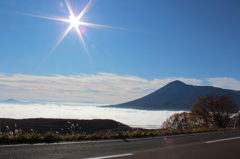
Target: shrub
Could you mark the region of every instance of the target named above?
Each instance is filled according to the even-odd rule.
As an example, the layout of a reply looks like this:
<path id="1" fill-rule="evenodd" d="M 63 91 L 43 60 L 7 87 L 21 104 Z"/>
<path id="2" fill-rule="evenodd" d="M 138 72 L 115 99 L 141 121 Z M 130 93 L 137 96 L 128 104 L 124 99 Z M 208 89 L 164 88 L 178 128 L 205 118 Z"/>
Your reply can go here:
<path id="1" fill-rule="evenodd" d="M 0 135 L 0 144 L 5 144 L 9 143 L 9 136 L 7 135 Z"/>
<path id="2" fill-rule="evenodd" d="M 27 135 L 29 136 L 28 140 L 29 138 L 28 143 L 34 144 L 32 143 L 37 143 L 42 142 L 43 138 L 42 135 L 36 132 L 31 132 L 33 133 Z"/>
<path id="3" fill-rule="evenodd" d="M 26 134 L 20 133 L 18 134 L 14 137 L 15 142 L 18 143 L 27 143 L 27 139 Z"/>
<path id="4" fill-rule="evenodd" d="M 43 142 L 48 143 L 52 143 L 57 141 L 61 141 L 61 137 L 59 135 L 55 134 L 52 132 L 48 132 L 44 134 L 43 137 Z"/>
<path id="5" fill-rule="evenodd" d="M 157 131 L 151 131 L 147 133 L 147 136 L 158 136 L 159 135 Z"/>
<path id="6" fill-rule="evenodd" d="M 87 140 L 97 140 L 101 139 L 101 135 L 95 134 L 92 134 L 88 135 L 84 138 Z"/>
<path id="7" fill-rule="evenodd" d="M 135 132 L 134 130 L 131 134 L 131 137 L 138 138 L 142 137 L 141 133 L 142 135 L 141 131 L 137 130 Z"/>

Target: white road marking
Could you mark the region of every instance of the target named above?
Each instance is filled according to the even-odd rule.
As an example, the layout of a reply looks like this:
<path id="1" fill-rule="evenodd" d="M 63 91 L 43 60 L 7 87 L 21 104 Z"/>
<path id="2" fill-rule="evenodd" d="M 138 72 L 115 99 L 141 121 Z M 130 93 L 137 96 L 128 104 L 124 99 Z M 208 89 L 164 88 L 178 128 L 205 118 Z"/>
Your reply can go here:
<path id="1" fill-rule="evenodd" d="M 126 153 L 128 154 L 122 154 L 116 155 L 106 156 L 98 157 L 88 158 L 84 158 L 87 159 L 106 159 L 110 158 L 121 157 L 135 155 L 132 153 Z"/>
<path id="2" fill-rule="evenodd" d="M 231 140 L 240 139 L 240 137 L 232 137 L 234 138 L 229 138 L 216 140 L 205 142 L 208 143 L 212 143 L 226 141 Z"/>

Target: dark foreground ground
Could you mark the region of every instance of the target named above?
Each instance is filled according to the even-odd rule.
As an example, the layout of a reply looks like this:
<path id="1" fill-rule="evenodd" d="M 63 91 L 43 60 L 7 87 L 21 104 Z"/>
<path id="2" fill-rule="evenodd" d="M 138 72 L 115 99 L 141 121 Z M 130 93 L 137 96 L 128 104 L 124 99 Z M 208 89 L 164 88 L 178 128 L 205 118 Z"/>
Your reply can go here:
<path id="1" fill-rule="evenodd" d="M 103 119 L 88 120 L 66 119 L 47 119 L 43 118 L 25 119 L 14 119 L 0 118 L 0 128 L 1 126 L 0 132 L 4 133 L 11 132 L 17 132 L 21 131 L 23 133 L 30 133 L 33 131 L 37 131 L 37 132 L 42 134 L 50 131 L 55 133 L 64 134 L 79 133 L 90 134 L 96 132 L 110 130 L 117 130 L 119 126 L 119 122 L 113 120 Z M 121 129 L 126 131 L 131 129 L 130 127 L 121 123 Z"/>
<path id="2" fill-rule="evenodd" d="M 79 142 L 73 142 L 50 144 L 21 145 L 10 145 L 0 146 L 0 159 L 48 159 L 55 159 L 82 159 L 86 158 L 99 159 L 103 158 L 136 159 L 199 159 L 227 159 L 225 158 L 234 159 L 239 159 L 240 154 L 239 150 L 240 144 L 240 133 L 239 129 L 234 131 L 214 132 L 169 136 L 156 137 L 152 138 L 124 140 L 115 140 Z"/>

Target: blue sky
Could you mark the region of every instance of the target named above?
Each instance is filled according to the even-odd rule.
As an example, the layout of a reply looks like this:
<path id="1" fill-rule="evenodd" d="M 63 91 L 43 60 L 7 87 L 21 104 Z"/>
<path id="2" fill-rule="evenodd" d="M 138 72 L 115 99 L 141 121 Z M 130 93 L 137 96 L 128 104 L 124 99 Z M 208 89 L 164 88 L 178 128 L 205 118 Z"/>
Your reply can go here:
<path id="1" fill-rule="evenodd" d="M 240 76 L 239 72 L 240 64 L 240 2 L 236 0 L 193 0 L 95 0 L 91 1 L 83 0 L 73 0 L 69 1 L 59 0 L 0 0 L 0 17 L 1 21 L 0 30 L 0 99 L 14 98 L 20 100 L 52 100 L 87 101 L 107 103 L 118 103 L 138 98 L 160 88 L 169 82 L 177 79 L 189 84 L 198 85 L 210 85 L 229 89 L 240 90 Z M 87 50 L 79 39 L 79 35 L 73 27 L 57 46 L 59 38 L 71 23 L 47 19 L 42 17 L 54 18 L 59 17 L 68 19 L 70 14 L 67 5 L 69 4 L 76 16 L 89 4 L 88 9 L 81 18 L 81 22 L 111 26 L 106 27 L 79 25 L 81 36 L 86 46 Z"/>

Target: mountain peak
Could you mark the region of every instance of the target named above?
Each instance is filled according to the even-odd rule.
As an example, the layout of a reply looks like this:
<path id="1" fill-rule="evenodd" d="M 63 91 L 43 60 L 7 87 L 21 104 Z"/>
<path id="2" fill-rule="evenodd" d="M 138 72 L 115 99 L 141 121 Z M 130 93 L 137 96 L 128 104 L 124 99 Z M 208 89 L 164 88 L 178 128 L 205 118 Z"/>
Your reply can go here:
<path id="1" fill-rule="evenodd" d="M 17 101 L 11 98 L 4 101 L 9 102 L 15 102 Z"/>
<path id="2" fill-rule="evenodd" d="M 173 88 L 186 86 L 188 85 L 183 82 L 179 80 L 174 80 L 176 81 L 173 81 L 164 86 L 163 89 L 165 87 L 169 88 Z"/>
<path id="3" fill-rule="evenodd" d="M 170 84 L 174 84 L 181 85 L 179 84 L 183 85 L 181 84 L 187 85 L 185 83 L 179 80 L 176 80 L 169 83 Z"/>

